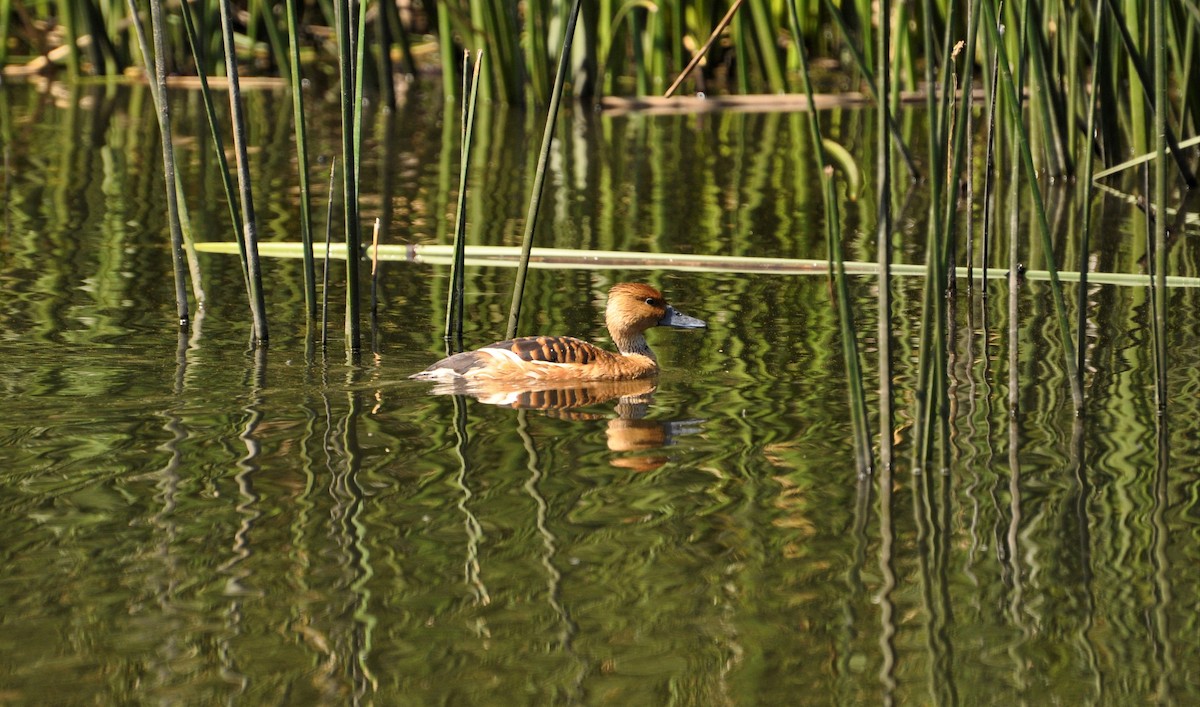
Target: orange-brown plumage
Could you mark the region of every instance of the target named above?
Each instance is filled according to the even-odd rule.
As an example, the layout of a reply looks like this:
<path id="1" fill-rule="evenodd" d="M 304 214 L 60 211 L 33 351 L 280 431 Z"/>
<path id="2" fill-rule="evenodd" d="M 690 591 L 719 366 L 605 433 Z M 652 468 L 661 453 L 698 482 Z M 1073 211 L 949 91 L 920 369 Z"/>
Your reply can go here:
<path id="1" fill-rule="evenodd" d="M 540 384 L 575 381 L 630 380 L 653 376 L 659 371 L 657 360 L 645 340 L 644 331 L 655 326 L 670 326 L 680 328 L 704 328 L 705 322 L 680 313 L 668 304 L 658 290 L 646 284 L 622 283 L 610 289 L 606 311 L 606 325 L 618 350 L 614 353 L 577 338 L 562 336 L 533 336 L 498 342 L 491 345 L 445 358 L 411 377 L 429 380 L 502 381 L 522 384 Z"/>

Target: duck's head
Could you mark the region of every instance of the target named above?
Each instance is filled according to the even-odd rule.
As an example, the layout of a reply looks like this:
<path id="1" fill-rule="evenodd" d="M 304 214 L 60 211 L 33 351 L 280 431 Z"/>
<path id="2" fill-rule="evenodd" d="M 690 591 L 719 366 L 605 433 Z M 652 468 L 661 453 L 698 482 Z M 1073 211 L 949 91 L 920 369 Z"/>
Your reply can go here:
<path id="1" fill-rule="evenodd" d="M 707 327 L 705 322 L 680 312 L 668 304 L 660 291 L 646 284 L 638 283 L 619 283 L 610 290 L 606 310 L 606 325 L 619 346 L 633 337 L 640 337 L 645 330 L 657 326 L 693 329 Z"/>

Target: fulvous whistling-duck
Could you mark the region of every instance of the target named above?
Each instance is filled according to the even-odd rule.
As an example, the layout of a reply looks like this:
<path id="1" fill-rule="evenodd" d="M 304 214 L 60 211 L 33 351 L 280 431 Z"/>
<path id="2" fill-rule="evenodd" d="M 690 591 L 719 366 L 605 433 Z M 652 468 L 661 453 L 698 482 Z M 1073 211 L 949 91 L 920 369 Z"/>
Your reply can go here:
<path id="1" fill-rule="evenodd" d="M 645 340 L 644 331 L 655 326 L 667 326 L 690 329 L 707 327 L 704 321 L 685 315 L 669 305 L 658 290 L 646 284 L 620 283 L 610 289 L 606 310 L 606 324 L 619 353 L 614 353 L 577 338 L 561 336 L 531 336 L 498 342 L 482 348 L 449 356 L 411 377 L 416 379 L 484 383 L 490 382 L 541 385 L 579 381 L 608 381 L 646 378 L 658 373 L 657 359 Z"/>

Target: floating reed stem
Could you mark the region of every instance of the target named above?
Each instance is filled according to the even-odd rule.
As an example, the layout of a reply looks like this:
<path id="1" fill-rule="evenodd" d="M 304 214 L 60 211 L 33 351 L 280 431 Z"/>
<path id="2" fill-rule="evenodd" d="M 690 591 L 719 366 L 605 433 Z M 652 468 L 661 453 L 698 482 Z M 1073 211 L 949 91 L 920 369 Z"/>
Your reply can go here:
<path id="1" fill-rule="evenodd" d="M 253 205 L 244 119 L 241 102 L 233 26 L 231 0 L 219 0 L 221 23 L 232 124 L 232 129 L 247 255 L 247 268 L 249 276 L 254 339 L 259 344 L 268 342 L 268 332 L 262 288 L 260 263 L 257 245 L 257 233 Z"/>
<path id="2" fill-rule="evenodd" d="M 169 107 L 166 98 L 166 65 L 161 0 L 151 0 L 151 20 L 154 45 L 154 69 L 151 93 L 156 106 L 160 132 L 169 225 L 171 236 L 171 248 L 177 306 L 178 325 L 182 329 L 188 328 L 190 319 L 188 306 L 182 231 L 179 214 L 178 191 L 176 185 L 177 168 L 174 159 Z M 129 0 L 131 15 L 139 39 L 144 60 L 149 64 L 151 58 L 144 31 L 134 0 Z"/>
<path id="3" fill-rule="evenodd" d="M 303 84 L 300 61 L 300 34 L 298 26 L 298 10 L 295 0 L 286 0 L 286 7 L 289 48 L 290 82 L 291 86 L 294 126 L 296 138 L 300 194 L 301 220 L 301 239 L 306 245 L 304 263 L 304 287 L 307 318 L 315 319 L 317 305 L 314 260 L 312 254 L 312 221 L 308 167 L 308 149 L 303 97 Z"/>
<path id="4" fill-rule="evenodd" d="M 740 273 L 794 276 L 807 275 L 829 275 L 829 260 L 754 257 L 748 256 L 712 256 L 671 253 L 632 252 L 534 247 L 528 263 L 529 268 L 605 270 L 644 270 L 703 273 Z M 453 260 L 453 245 L 425 244 L 392 245 L 380 244 L 379 255 L 380 261 L 405 261 L 424 264 L 449 265 Z M 469 246 L 466 250 L 465 265 L 475 267 L 519 267 L 522 249 L 518 246 Z M 1088 279 L 1095 284 L 1145 288 L 1149 283 L 1144 273 L 1117 273 L 1091 272 Z M 272 242 L 260 244 L 260 252 L 264 257 L 301 258 L 303 245 L 298 242 Z M 847 275 L 873 277 L 879 274 L 878 261 L 844 261 L 843 266 Z M 921 277 L 927 275 L 927 264 L 893 263 L 890 268 L 893 277 Z M 237 255 L 237 244 L 230 242 L 201 242 L 196 244 L 197 252 Z M 1200 288 L 1200 277 L 1167 276 L 1167 287 Z M 1044 270 L 1022 270 L 1021 277 L 1028 282 L 1049 282 L 1051 272 Z M 1072 270 L 1056 274 L 1061 282 L 1076 282 L 1079 274 Z M 345 258 L 344 244 L 333 244 L 331 258 Z M 991 279 L 1008 278 L 1007 270 L 992 270 L 988 272 Z M 965 277 L 966 267 L 956 267 L 956 276 Z"/>
<path id="5" fill-rule="evenodd" d="M 478 57 L 470 74 L 469 99 L 466 86 L 470 53 L 464 51 L 463 94 L 464 100 L 462 112 L 461 137 L 460 180 L 455 214 L 454 257 L 451 270 L 451 282 L 448 294 L 445 339 L 454 344 L 451 348 L 461 348 L 462 339 L 465 281 L 466 200 L 473 133 L 473 127 L 483 55 L 483 51 L 479 50 Z"/>
<path id="6" fill-rule="evenodd" d="M 542 142 L 523 234 L 521 262 L 515 280 L 508 321 L 506 338 L 515 338 L 518 326 L 522 299 L 535 227 L 540 207 L 541 195 L 561 97 L 582 0 L 574 0 L 565 32 L 543 134 Z"/>

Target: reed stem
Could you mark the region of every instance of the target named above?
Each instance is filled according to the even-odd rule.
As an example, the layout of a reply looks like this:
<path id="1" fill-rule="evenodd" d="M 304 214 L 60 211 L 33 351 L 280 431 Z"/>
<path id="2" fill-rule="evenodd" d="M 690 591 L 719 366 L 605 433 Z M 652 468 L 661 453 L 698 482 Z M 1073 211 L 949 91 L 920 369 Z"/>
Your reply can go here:
<path id="1" fill-rule="evenodd" d="M 261 269 L 257 243 L 257 231 L 252 196 L 245 125 L 240 91 L 233 26 L 231 0 L 219 0 L 232 124 L 232 129 L 247 255 L 247 269 L 249 276 L 254 339 L 257 344 L 264 344 L 269 340 L 261 277 Z"/>
<path id="2" fill-rule="evenodd" d="M 1019 156 L 1029 183 L 1038 227 L 1046 256 L 1053 298 L 1066 365 L 1076 411 L 1082 411 L 1083 395 L 1078 382 L 1074 344 L 1069 327 L 1060 281 L 1055 263 L 1053 243 L 1042 196 L 1037 184 L 1037 177 L 1024 125 L 1022 121 L 1020 97 L 1005 52 L 999 49 L 996 53 L 1012 127 L 1017 135 Z M 987 16 L 982 18 L 995 45 L 1001 47 L 999 29 L 990 4 L 986 2 L 981 4 Z"/>
<path id="3" fill-rule="evenodd" d="M 314 260 L 312 253 L 312 219 L 310 199 L 308 145 L 303 96 L 303 83 L 300 61 L 300 38 L 296 0 L 286 0 L 289 51 L 290 79 L 300 188 L 301 226 L 301 240 L 305 244 L 304 273 L 304 289 L 307 316 L 310 320 L 315 317 L 317 308 Z"/>
<path id="4" fill-rule="evenodd" d="M 886 98 L 890 91 L 890 73 L 888 65 L 890 53 L 890 31 L 887 18 L 891 17 L 891 0 L 880 0 L 880 20 L 876 35 L 877 45 L 876 57 L 879 83 L 876 99 L 879 118 L 876 137 L 877 163 L 877 198 L 876 243 L 879 266 L 878 303 L 878 345 L 880 428 L 879 438 L 881 467 L 887 469 L 892 466 L 894 417 L 893 406 L 893 339 L 891 329 L 892 310 L 891 295 L 891 194 L 892 190 L 890 130 L 885 130 L 883 126 L 891 124 L 889 104 Z"/>
<path id="5" fill-rule="evenodd" d="M 464 86 L 463 92 L 464 100 L 461 125 L 461 138 L 460 177 L 455 219 L 454 254 L 451 270 L 451 282 L 447 299 L 447 312 L 445 338 L 460 349 L 462 344 L 465 284 L 466 203 L 474 121 L 483 56 L 483 50 L 479 50 L 478 57 L 470 74 L 471 85 L 469 90 Z M 464 52 L 464 85 L 468 77 L 469 52 Z"/>
<path id="6" fill-rule="evenodd" d="M 359 257 L 360 245 L 357 188 L 357 165 L 355 135 L 355 120 L 359 113 L 354 104 L 355 89 L 354 62 L 355 54 L 353 50 L 349 0 L 334 0 L 335 23 L 338 40 L 340 97 L 341 101 L 342 134 L 344 236 L 348 256 L 346 262 L 346 302 L 345 343 L 348 353 L 352 356 L 360 350 L 361 334 L 359 315 Z"/>
<path id="7" fill-rule="evenodd" d="M 825 226 L 830 271 L 838 305 L 843 353 L 847 372 L 856 461 L 859 475 L 871 474 L 873 468 L 869 425 L 867 415 L 864 388 L 857 347 L 857 340 L 840 236 L 841 225 L 832 168 L 827 167 L 817 111 L 811 110 L 806 113 L 816 161 L 822 183 L 826 213 Z M 813 94 L 807 58 L 800 29 L 796 0 L 788 0 L 789 15 L 805 93 L 811 105 Z"/>
<path id="8" fill-rule="evenodd" d="M 542 190 L 548 165 L 548 160 L 573 42 L 576 25 L 583 0 L 574 0 L 565 33 L 544 129 L 542 142 L 528 209 L 522 243 L 522 252 L 514 286 L 508 321 L 506 338 L 515 338 L 518 326 L 522 299 L 535 227 L 540 207 Z"/>
<path id="9" fill-rule="evenodd" d="M 1167 371 L 1168 367 L 1167 346 L 1166 308 L 1168 294 L 1166 289 L 1167 249 L 1166 157 L 1168 125 L 1167 114 L 1170 105 L 1168 101 L 1166 67 L 1166 46 L 1167 42 L 1163 2 L 1152 2 L 1154 69 L 1154 129 L 1157 157 L 1154 163 L 1153 258 L 1154 285 L 1151 289 L 1154 312 L 1156 379 L 1156 402 L 1160 415 L 1165 415 L 1167 403 Z"/>
<path id="10" fill-rule="evenodd" d="M 330 279 L 329 266 L 331 250 L 332 228 L 332 218 L 334 206 L 335 187 L 336 157 L 330 160 L 330 175 L 324 239 L 325 245 L 322 274 L 321 321 L 321 342 L 323 351 L 327 347 L 329 283 Z"/>
<path id="11" fill-rule="evenodd" d="M 240 260 L 247 297 L 248 304 L 252 312 L 254 307 L 248 265 L 248 257 L 242 218 L 237 193 L 234 186 L 223 140 L 221 134 L 211 89 L 205 72 L 200 71 L 198 75 L 200 86 L 200 92 L 226 199 L 227 208 L 230 216 L 234 234 L 240 250 Z M 189 2 L 182 2 L 181 7 L 181 15 L 195 65 L 199 67 L 205 66 L 200 40 L 195 25 L 192 9 Z"/>
<path id="12" fill-rule="evenodd" d="M 176 184 L 177 169 L 174 156 L 169 107 L 166 94 L 166 65 L 163 18 L 161 0 L 151 0 L 151 19 L 154 48 L 154 77 L 151 83 L 155 87 L 151 92 L 156 105 L 160 131 L 165 187 L 167 200 L 178 324 L 181 329 L 189 328 L 190 318 L 188 305 L 182 230 L 179 213 L 179 194 Z M 152 57 L 147 51 L 144 32 L 133 0 L 129 0 L 132 14 L 142 45 L 144 59 L 148 64 Z M 68 7 L 68 15 L 72 12 Z"/>

